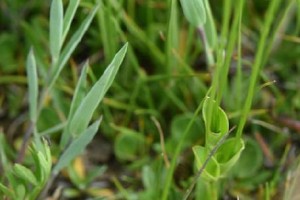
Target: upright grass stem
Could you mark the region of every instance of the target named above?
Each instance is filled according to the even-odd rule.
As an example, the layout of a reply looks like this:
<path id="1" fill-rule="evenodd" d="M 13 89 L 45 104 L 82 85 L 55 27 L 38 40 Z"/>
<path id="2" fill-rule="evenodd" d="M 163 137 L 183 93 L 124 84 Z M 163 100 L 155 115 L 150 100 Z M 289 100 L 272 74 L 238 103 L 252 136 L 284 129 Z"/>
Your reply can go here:
<path id="1" fill-rule="evenodd" d="M 248 92 L 246 99 L 246 100 L 242 113 L 241 119 L 239 123 L 237 133 L 237 137 L 240 138 L 241 136 L 246 122 L 247 116 L 250 110 L 252 103 L 254 95 L 255 89 L 256 84 L 261 67 L 262 63 L 264 59 L 263 57 L 265 53 L 265 50 L 267 38 L 270 32 L 272 22 L 274 18 L 275 15 L 276 17 L 276 12 L 279 7 L 281 0 L 273 0 L 275 1 L 270 1 L 270 4 L 267 11 L 265 21 L 258 46 L 257 54 L 256 54 L 252 72 L 251 74 L 249 87 Z"/>

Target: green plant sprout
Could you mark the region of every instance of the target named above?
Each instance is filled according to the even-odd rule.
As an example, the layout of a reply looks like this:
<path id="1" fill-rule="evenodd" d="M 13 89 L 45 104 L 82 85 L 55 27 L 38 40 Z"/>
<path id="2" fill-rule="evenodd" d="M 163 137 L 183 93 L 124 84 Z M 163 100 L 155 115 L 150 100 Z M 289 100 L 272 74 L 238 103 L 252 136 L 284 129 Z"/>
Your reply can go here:
<path id="1" fill-rule="evenodd" d="M 51 153 L 48 143 L 42 139 L 37 127 L 37 124 L 40 113 L 43 108 L 46 95 L 51 92 L 63 68 L 78 44 L 87 30 L 100 5 L 96 5 L 69 40 L 64 46 L 65 40 L 80 1 L 70 1 L 65 17 L 63 11 L 63 4 L 62 0 L 53 0 L 51 4 L 49 29 L 50 33 L 49 39 L 50 53 L 51 57 L 50 72 L 46 84 L 42 90 L 42 94 L 39 96 L 38 75 L 38 69 L 33 48 L 29 52 L 26 65 L 29 94 L 29 117 L 31 124 L 25 136 L 17 162 L 7 174 L 3 180 L 8 182 L 8 187 L 1 183 L 0 190 L 7 198 L 14 199 L 42 199 L 51 185 L 53 180 L 63 168 L 67 167 L 74 158 L 83 152 L 83 151 L 93 138 L 97 132 L 101 121 L 101 118 L 89 126 L 93 114 L 109 88 L 111 86 L 126 53 L 128 44 L 126 43 L 114 57 L 112 61 L 98 81 L 93 86 L 86 95 L 85 90 L 86 74 L 89 67 L 88 62 L 85 63 L 73 97 L 69 114 L 61 139 L 61 154 L 56 164 L 52 167 Z M 31 155 L 34 161 L 35 172 L 21 164 L 23 162 L 28 141 L 33 132 L 33 146 L 31 151 Z"/>

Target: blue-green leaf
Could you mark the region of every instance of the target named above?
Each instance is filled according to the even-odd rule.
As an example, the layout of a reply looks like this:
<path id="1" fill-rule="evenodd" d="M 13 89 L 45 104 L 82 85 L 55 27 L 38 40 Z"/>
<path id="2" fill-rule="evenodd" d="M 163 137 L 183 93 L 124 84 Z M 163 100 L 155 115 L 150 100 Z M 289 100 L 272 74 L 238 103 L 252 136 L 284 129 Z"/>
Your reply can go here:
<path id="1" fill-rule="evenodd" d="M 59 172 L 62 168 L 66 167 L 74 158 L 83 152 L 86 147 L 90 142 L 93 138 L 97 132 L 98 129 L 101 121 L 101 119 L 99 119 L 90 126 L 73 141 L 64 152 L 59 159 L 56 165 L 53 169 L 53 171 L 55 174 Z"/>
<path id="2" fill-rule="evenodd" d="M 36 62 L 33 50 L 31 49 L 28 55 L 26 65 L 27 76 L 29 91 L 29 106 L 30 118 L 32 122 L 36 122 L 37 118 L 37 111 L 38 93 L 38 78 L 37 71 Z"/>
<path id="3" fill-rule="evenodd" d="M 74 135 L 78 135 L 85 130 L 89 123 L 95 110 L 111 85 L 125 56 L 127 49 L 128 44 L 125 44 L 119 51 L 115 56 L 113 60 L 104 72 L 100 79 L 99 79 L 91 89 L 86 96 L 82 101 L 75 113 L 70 123 L 70 133 Z"/>
<path id="4" fill-rule="evenodd" d="M 59 57 L 60 51 L 62 45 L 62 41 L 63 21 L 63 7 L 62 0 L 52 0 L 50 11 L 50 39 L 49 37 L 50 45 L 50 50 L 53 62 L 53 63 L 57 63 L 56 62 Z"/>
<path id="5" fill-rule="evenodd" d="M 206 14 L 204 5 L 203 0 L 180 0 L 184 14 L 187 19 L 193 26 L 198 27 L 202 26 L 206 21 Z"/>
<path id="6" fill-rule="evenodd" d="M 52 77 L 51 81 L 49 85 L 49 88 L 51 88 L 55 82 L 64 66 L 77 46 L 78 44 L 81 40 L 84 34 L 87 30 L 93 19 L 99 7 L 99 5 L 97 5 L 90 13 L 86 18 L 81 25 L 74 34 L 66 45 L 61 54 L 57 63 L 52 70 Z"/>
<path id="7" fill-rule="evenodd" d="M 63 41 L 64 41 L 68 33 L 70 26 L 75 14 L 79 4 L 80 0 L 72 0 L 68 2 L 70 3 L 69 4 L 67 9 L 66 12 L 63 22 L 63 35 L 62 37 Z"/>
<path id="8" fill-rule="evenodd" d="M 86 62 L 83 67 L 81 74 L 74 93 L 71 105 L 70 110 L 68 117 L 67 124 L 62 135 L 62 137 L 60 143 L 61 148 L 63 148 L 67 143 L 71 136 L 70 131 L 69 133 L 70 122 L 76 110 L 80 104 L 85 95 L 86 79 L 87 72 L 88 66 L 88 62 Z"/>

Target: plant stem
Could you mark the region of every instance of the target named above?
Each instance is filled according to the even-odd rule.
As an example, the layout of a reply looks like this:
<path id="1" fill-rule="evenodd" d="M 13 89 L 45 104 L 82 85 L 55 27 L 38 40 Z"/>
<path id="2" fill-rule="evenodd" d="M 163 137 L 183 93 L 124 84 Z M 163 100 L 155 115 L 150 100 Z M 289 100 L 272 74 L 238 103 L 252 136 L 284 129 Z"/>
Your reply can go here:
<path id="1" fill-rule="evenodd" d="M 254 95 L 255 89 L 256 84 L 261 67 L 262 63 L 264 59 L 263 57 L 265 52 L 266 41 L 270 31 L 271 25 L 277 10 L 280 4 L 281 0 L 273 0 L 275 1 L 270 1 L 270 4 L 267 11 L 265 21 L 258 46 L 257 54 L 256 54 L 252 72 L 251 74 L 250 81 L 247 98 L 243 109 L 241 119 L 239 123 L 237 133 L 237 137 L 240 138 L 242 134 L 244 126 L 245 126 L 246 120 L 251 107 Z"/>

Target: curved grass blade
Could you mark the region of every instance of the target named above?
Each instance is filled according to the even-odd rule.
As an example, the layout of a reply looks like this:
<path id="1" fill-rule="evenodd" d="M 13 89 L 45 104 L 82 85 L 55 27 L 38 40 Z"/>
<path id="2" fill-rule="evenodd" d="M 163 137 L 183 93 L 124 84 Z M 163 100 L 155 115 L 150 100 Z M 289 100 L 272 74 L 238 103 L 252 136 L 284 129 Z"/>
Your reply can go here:
<path id="1" fill-rule="evenodd" d="M 126 43 L 116 55 L 101 77 L 95 84 L 91 89 L 87 95 L 82 101 L 75 113 L 70 123 L 70 133 L 74 135 L 78 135 L 85 130 L 89 123 L 95 110 L 111 85 L 122 62 L 124 58 L 127 51 L 127 46 L 129 45 Z"/>
<path id="2" fill-rule="evenodd" d="M 62 0 L 52 0 L 50 11 L 50 36 L 49 40 L 50 44 L 50 50 L 52 58 L 52 62 L 55 63 L 59 57 L 62 44 L 62 40 L 63 22 L 63 7 Z"/>
<path id="3" fill-rule="evenodd" d="M 95 7 L 86 18 L 83 22 L 79 28 L 74 34 L 63 50 L 57 63 L 54 67 L 52 72 L 53 72 L 51 81 L 49 85 L 49 88 L 51 88 L 54 84 L 64 66 L 68 60 L 78 44 L 81 40 L 83 36 L 87 30 L 93 19 L 99 7 L 99 4 L 95 6 Z"/>
<path id="4" fill-rule="evenodd" d="M 82 153 L 85 148 L 90 142 L 93 138 L 97 132 L 99 126 L 102 118 L 101 118 L 95 122 L 88 128 L 77 138 L 70 144 L 66 150 L 61 156 L 59 159 L 58 163 L 56 165 L 53 169 L 53 173 L 56 174 L 63 168 L 67 166 L 75 157 L 81 153 Z"/>
<path id="5" fill-rule="evenodd" d="M 28 55 L 26 65 L 27 76 L 29 91 L 29 104 L 30 120 L 35 123 L 37 119 L 37 111 L 38 93 L 38 80 L 37 71 L 36 62 L 33 50 L 31 49 Z"/>

